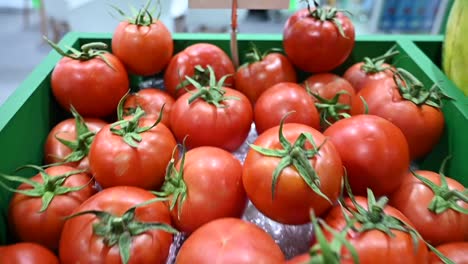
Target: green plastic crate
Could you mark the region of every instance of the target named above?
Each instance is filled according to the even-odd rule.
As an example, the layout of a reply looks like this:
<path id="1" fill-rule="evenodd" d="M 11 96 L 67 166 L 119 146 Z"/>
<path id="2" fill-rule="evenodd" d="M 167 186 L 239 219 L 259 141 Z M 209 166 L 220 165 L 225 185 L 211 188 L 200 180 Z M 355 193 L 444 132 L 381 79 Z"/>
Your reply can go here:
<path id="1" fill-rule="evenodd" d="M 50 75 L 55 65 L 61 57 L 53 50 L 0 108 L 0 172 L 11 173 L 20 166 L 26 164 L 42 164 L 43 158 L 43 145 L 47 135 L 52 127 L 60 121 L 69 116 L 60 108 L 53 98 L 50 87 Z M 411 71 L 426 85 L 430 86 L 435 82 L 439 82 L 446 94 L 454 98 L 466 98 L 445 77 L 432 61 L 437 61 L 438 50 L 432 50 L 440 45 L 440 39 L 435 39 L 433 46 L 426 46 L 425 53 L 418 48 L 410 36 L 358 36 L 353 52 L 347 61 L 339 68 L 335 72 L 341 75 L 345 69 L 365 56 L 373 57 L 383 53 L 396 43 L 401 54 L 396 58 L 398 65 Z M 468 163 L 464 162 L 463 157 L 467 152 L 468 138 L 463 135 L 468 129 L 468 108 L 465 102 L 446 101 L 443 109 L 446 119 L 446 129 L 441 141 L 430 155 L 418 162 L 422 168 L 437 170 L 443 158 L 450 153 L 454 156 L 448 164 L 446 174 L 452 176 L 468 187 Z M 209 34 L 174 34 L 176 52 L 191 44 L 202 42 L 208 42 L 219 46 L 229 54 L 229 35 Z M 242 35 L 238 36 L 241 59 L 250 42 L 255 42 L 260 49 L 282 46 L 281 35 Z M 68 33 L 60 43 L 61 48 L 67 45 L 77 48 L 86 43 L 96 41 L 102 41 L 110 44 L 111 34 Z M 11 196 L 9 192 L 0 189 L 0 244 L 11 242 L 7 233 L 6 221 L 8 202 Z M 32 176 L 32 172 L 24 171 L 23 176 Z M 134 84 L 143 78 L 132 78 Z M 302 73 L 301 78 L 308 76 Z"/>

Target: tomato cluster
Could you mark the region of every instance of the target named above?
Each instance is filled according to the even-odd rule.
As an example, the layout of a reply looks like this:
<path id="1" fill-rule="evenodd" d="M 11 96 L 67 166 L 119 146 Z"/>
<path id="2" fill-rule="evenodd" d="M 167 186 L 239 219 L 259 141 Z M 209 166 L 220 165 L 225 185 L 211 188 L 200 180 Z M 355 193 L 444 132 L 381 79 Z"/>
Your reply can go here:
<path id="1" fill-rule="evenodd" d="M 345 14 L 333 8 L 309 7 L 294 14 L 286 23 L 283 35 L 284 54 L 275 50 L 261 52 L 253 44 L 245 64 L 236 69 L 227 54 L 214 44 L 196 43 L 175 54 L 172 37 L 162 22 L 153 19 L 146 5 L 134 19 L 120 23 L 112 37 L 112 52 L 102 43 L 89 43 L 67 54 L 51 43 L 65 57 L 58 62 L 51 76 L 51 88 L 57 102 L 74 116 L 57 124 L 50 132 L 44 146 L 44 167 L 29 165 L 39 173 L 29 179 L 2 174 L 1 185 L 15 192 L 9 206 L 8 223 L 16 244 L 0 247 L 1 263 L 119 263 L 166 263 L 176 233 L 183 233 L 188 237 L 177 253 L 175 263 L 358 263 L 465 263 L 468 247 L 468 194 L 466 188 L 443 173 L 410 169 L 410 162 L 428 154 L 439 140 L 444 128 L 444 118 L 441 108 L 443 95 L 437 87 L 427 88 L 409 72 L 384 61 L 399 52 L 393 48 L 382 56 L 353 65 L 341 76 L 331 72 L 346 60 L 354 47 L 354 26 Z M 249 200 L 265 217 L 285 225 L 300 225 L 312 222 L 314 229 L 310 251 L 288 260 L 282 250 L 267 232 L 253 223 L 241 219 Z M 129 94 L 129 74 L 144 76 L 164 76 L 165 90 L 152 87 Z M 8 188 L 4 181 L 21 182 L 17 189 Z M 299 71 L 310 74 L 305 80 L 298 80 Z M 247 140 L 249 133 L 257 134 L 252 142 Z M 233 155 L 240 152 L 246 154 L 245 159 Z"/>

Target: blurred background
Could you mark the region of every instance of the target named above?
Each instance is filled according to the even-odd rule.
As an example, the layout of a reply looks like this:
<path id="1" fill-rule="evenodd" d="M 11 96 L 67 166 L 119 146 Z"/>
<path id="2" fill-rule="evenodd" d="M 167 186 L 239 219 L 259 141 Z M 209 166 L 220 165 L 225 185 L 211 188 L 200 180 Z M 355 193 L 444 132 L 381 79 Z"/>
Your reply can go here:
<path id="1" fill-rule="evenodd" d="M 113 32 L 119 21 L 118 13 L 109 6 L 114 5 L 126 11 L 130 10 L 129 6 L 139 7 L 147 0 L 0 0 L 0 42 L 2 46 L 0 50 L 0 105 L 10 95 L 46 55 L 50 51 L 50 47 L 43 41 L 42 36 L 46 36 L 57 43 L 68 31 L 95 32 Z M 439 34 L 443 33 L 445 22 L 452 0 L 413 0 L 409 1 L 395 0 L 323 0 L 318 2 L 323 5 L 329 5 L 348 10 L 352 15 L 357 35 L 378 34 Z M 161 19 L 172 32 L 192 32 L 221 33 L 230 31 L 230 9 L 199 9 L 189 8 L 189 0 L 160 0 L 161 8 Z M 286 9 L 278 10 L 239 10 L 239 33 L 274 34 L 280 34 L 288 17 L 298 9 L 306 7 L 305 3 L 299 0 L 285 0 Z"/>

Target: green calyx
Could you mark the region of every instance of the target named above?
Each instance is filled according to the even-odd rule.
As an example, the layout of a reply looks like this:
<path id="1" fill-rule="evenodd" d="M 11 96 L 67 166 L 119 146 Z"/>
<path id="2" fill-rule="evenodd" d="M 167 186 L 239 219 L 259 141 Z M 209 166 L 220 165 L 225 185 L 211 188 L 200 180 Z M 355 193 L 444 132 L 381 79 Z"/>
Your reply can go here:
<path id="1" fill-rule="evenodd" d="M 223 86 L 226 79 L 232 75 L 226 75 L 221 78 L 217 83 L 216 78 L 214 71 L 211 66 L 208 66 L 206 70 L 208 71 L 210 76 L 208 85 L 204 86 L 195 80 L 187 76 L 186 77 L 189 83 L 195 87 L 195 91 L 187 91 L 192 94 L 188 100 L 189 105 L 196 100 L 201 99 L 210 104 L 212 104 L 219 108 L 226 107 L 221 103 L 226 100 L 237 100 L 240 98 L 234 97 L 229 97 L 225 96 L 226 92 Z"/>
<path id="2" fill-rule="evenodd" d="M 437 108 L 442 108 L 442 99 L 446 98 L 453 99 L 443 93 L 438 85 L 434 84 L 431 88 L 427 88 L 413 75 L 409 72 L 402 68 L 398 68 L 394 73 L 394 80 L 402 97 L 407 100 L 410 101 L 418 106 L 424 105 L 428 105 Z"/>
<path id="3" fill-rule="evenodd" d="M 262 53 L 253 42 L 251 42 L 249 43 L 250 47 L 249 51 L 245 54 L 246 62 L 243 66 L 257 62 L 262 61 L 268 54 L 276 52 L 279 53 L 283 52 L 282 50 L 277 48 L 273 48 L 269 49 Z"/>
<path id="4" fill-rule="evenodd" d="M 19 176 L 13 176 L 0 173 L 0 184 L 4 189 L 30 197 L 41 197 L 42 201 L 42 205 L 39 213 L 46 211 L 52 201 L 55 197 L 80 190 L 86 187 L 89 183 L 85 185 L 76 187 L 67 187 L 63 186 L 66 179 L 70 176 L 86 172 L 83 170 L 76 170 L 70 171 L 62 175 L 52 176 L 48 174 L 43 168 L 33 165 L 26 165 L 18 169 L 32 168 L 40 172 L 43 182 L 41 183 Z M 21 190 L 12 188 L 2 181 L 3 179 L 8 181 L 30 185 L 32 189 Z"/>
<path id="5" fill-rule="evenodd" d="M 115 6 L 111 5 L 111 7 L 117 11 L 119 15 L 123 17 L 130 23 L 139 26 L 149 26 L 159 19 L 161 12 L 161 4 L 159 0 L 157 2 L 157 4 L 152 11 L 150 8 L 152 0 L 148 0 L 144 6 L 138 10 L 137 10 L 132 6 L 130 6 L 132 14 L 132 16 L 128 16 L 124 11 L 119 8 Z M 156 20 L 153 14 L 156 10 L 158 10 L 158 14 L 156 16 Z"/>
<path id="6" fill-rule="evenodd" d="M 347 91 L 343 90 L 335 94 L 333 98 L 329 100 L 320 96 L 320 95 L 316 93 L 312 93 L 308 87 L 307 88 L 308 93 L 312 95 L 317 101 L 315 105 L 320 114 L 321 122 L 321 126 L 324 128 L 329 126 L 333 123 L 342 119 L 351 117 L 346 111 L 350 111 L 350 105 L 340 103 L 339 100 L 340 96 L 346 94 L 350 95 Z"/>
<path id="7" fill-rule="evenodd" d="M 441 182 L 440 186 L 436 184 L 428 179 L 412 171 L 411 172 L 415 177 L 431 189 L 434 193 L 434 197 L 428 207 L 430 211 L 436 214 L 440 214 L 450 209 L 458 212 L 464 214 L 468 214 L 468 209 L 465 208 L 459 205 L 460 201 L 468 204 L 468 189 L 465 188 L 463 191 L 453 190 L 449 189 L 446 177 L 443 172 L 445 167 L 446 163 L 450 157 L 447 157 L 443 162 L 441 168 L 439 172 Z"/>
<path id="8" fill-rule="evenodd" d="M 169 207 L 171 211 L 174 209 L 176 204 L 178 205 L 178 217 L 180 220 L 181 211 L 184 203 L 187 197 L 187 187 L 184 178 L 185 152 L 185 137 L 184 139 L 181 162 L 179 170 L 177 170 L 175 166 L 176 162 L 174 157 L 177 151 L 178 146 L 175 147 L 172 154 L 172 158 L 167 166 L 164 184 L 159 192 L 152 192 L 159 197 L 167 198 L 172 195 Z"/>
<path id="9" fill-rule="evenodd" d="M 159 124 L 162 118 L 164 107 L 165 105 L 162 106 L 157 120 L 150 126 L 141 127 L 139 124 L 140 119 L 145 115 L 145 111 L 139 107 L 137 107 L 133 115 L 128 119 L 124 119 L 124 109 L 123 105 L 128 95 L 127 93 L 120 101 L 117 110 L 118 121 L 110 125 L 110 131 L 114 134 L 122 137 L 125 142 L 130 146 L 136 148 L 138 147 L 138 143 L 142 141 L 142 138 L 140 134 L 150 130 L 158 124 Z"/>
<path id="10" fill-rule="evenodd" d="M 279 176 L 284 169 L 290 166 L 293 166 L 304 181 L 315 193 L 326 200 L 331 204 L 332 202 L 320 189 L 320 180 L 314 168 L 311 164 L 310 159 L 314 158 L 319 152 L 321 148 L 326 142 L 325 140 L 321 145 L 317 146 L 311 134 L 309 133 L 301 133 L 295 142 L 292 144 L 283 136 L 283 129 L 284 121 L 291 112 L 290 112 L 280 121 L 279 134 L 279 141 L 283 149 L 269 149 L 250 144 L 250 147 L 264 156 L 282 158 L 273 173 L 271 189 L 272 195 L 272 199 L 274 199 L 276 186 Z M 313 149 L 306 149 L 305 145 L 308 141 L 312 145 Z"/>
<path id="11" fill-rule="evenodd" d="M 307 4 L 307 8 L 311 17 L 315 19 L 319 20 L 323 22 L 328 21 L 332 22 L 337 28 L 341 36 L 345 38 L 348 38 L 345 33 L 343 27 L 342 22 L 338 19 L 337 18 L 337 13 L 340 12 L 347 12 L 346 10 L 342 10 L 334 8 L 324 7 L 320 7 L 317 1 L 316 0 L 312 1 L 314 2 L 315 9 L 314 7 L 313 11 L 308 0 L 304 0 Z"/>
<path id="12" fill-rule="evenodd" d="M 130 253 L 132 241 L 133 238 L 151 230 L 162 230 L 169 233 L 174 234 L 178 233 L 178 231 L 166 223 L 152 222 L 140 222 L 135 219 L 136 214 L 135 212 L 137 208 L 143 205 L 146 205 L 152 202 L 159 201 L 158 199 L 153 199 L 129 209 L 120 217 L 111 214 L 107 212 L 94 210 L 80 212 L 66 218 L 68 219 L 87 214 L 93 214 L 98 218 L 98 222 L 93 224 L 93 234 L 102 238 L 104 243 L 107 247 L 111 247 L 118 245 L 122 263 L 127 264 L 131 258 Z"/>
<path id="13" fill-rule="evenodd" d="M 397 49 L 396 51 L 396 45 L 394 45 L 384 54 L 380 56 L 373 58 L 365 57 L 363 60 L 363 64 L 360 69 L 366 73 L 371 74 L 381 72 L 392 69 L 388 67 L 384 67 L 383 65 L 387 59 L 388 59 L 392 58 L 400 53 Z"/>
<path id="14" fill-rule="evenodd" d="M 200 65 L 196 65 L 194 68 L 194 74 L 190 78 L 201 85 L 202 86 L 209 86 L 210 84 L 210 72 L 209 70 L 210 66 L 204 68 Z M 176 92 L 177 91 L 181 89 L 185 89 L 187 91 L 186 87 L 190 85 L 191 83 L 188 79 L 188 77 L 185 77 L 185 80 L 182 80 L 182 75 L 181 77 L 179 73 L 180 83 L 179 83 L 176 88 Z"/>

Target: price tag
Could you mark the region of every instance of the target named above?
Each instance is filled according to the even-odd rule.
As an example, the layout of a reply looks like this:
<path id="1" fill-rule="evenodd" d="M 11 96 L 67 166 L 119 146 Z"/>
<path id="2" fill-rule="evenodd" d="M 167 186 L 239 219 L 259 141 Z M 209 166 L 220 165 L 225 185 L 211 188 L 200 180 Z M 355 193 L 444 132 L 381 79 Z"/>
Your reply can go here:
<path id="1" fill-rule="evenodd" d="M 238 0 L 238 8 L 241 9 L 288 9 L 290 4 L 290 0 Z M 198 9 L 231 9 L 232 5 L 232 0 L 189 0 L 189 8 Z"/>

